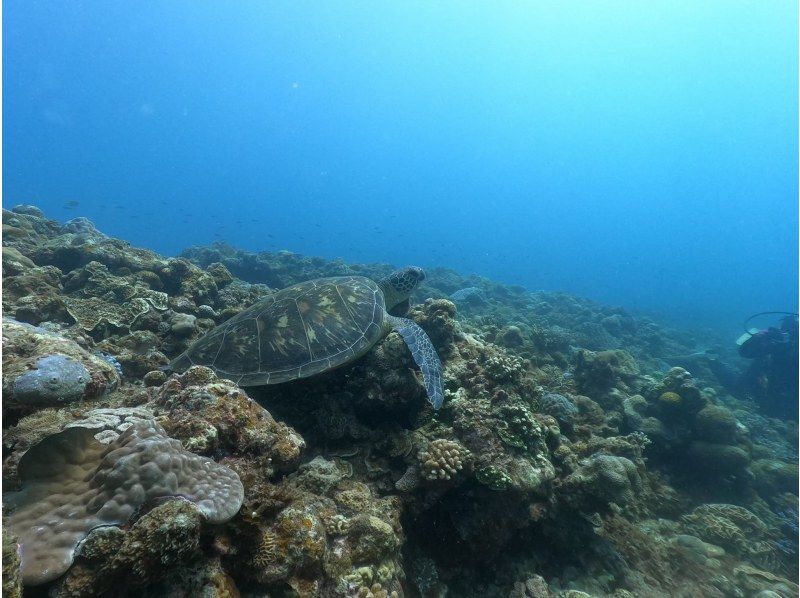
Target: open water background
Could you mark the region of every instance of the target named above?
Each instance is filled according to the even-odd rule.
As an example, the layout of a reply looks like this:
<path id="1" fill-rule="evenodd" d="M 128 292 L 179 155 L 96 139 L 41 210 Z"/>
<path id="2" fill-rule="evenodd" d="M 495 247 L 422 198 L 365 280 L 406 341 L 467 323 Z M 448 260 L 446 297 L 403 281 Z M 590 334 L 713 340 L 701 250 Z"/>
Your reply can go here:
<path id="1" fill-rule="evenodd" d="M 3 204 L 34 203 L 59 220 L 86 215 L 107 233 L 171 255 L 190 245 L 222 240 L 250 250 L 288 250 L 354 261 L 447 266 L 535 289 L 564 290 L 691 325 L 713 326 L 733 336 L 744 317 L 759 310 L 797 310 L 797 130 L 797 3 L 789 1 L 521 2 L 167 2 L 10 0 L 3 3 Z"/>

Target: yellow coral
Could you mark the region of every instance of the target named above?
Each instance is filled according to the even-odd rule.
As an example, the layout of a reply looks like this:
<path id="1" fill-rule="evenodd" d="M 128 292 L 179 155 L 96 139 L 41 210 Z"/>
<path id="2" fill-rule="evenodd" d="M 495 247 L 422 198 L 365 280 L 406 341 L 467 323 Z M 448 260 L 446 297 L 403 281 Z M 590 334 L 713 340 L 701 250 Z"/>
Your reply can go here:
<path id="1" fill-rule="evenodd" d="M 676 406 L 681 404 L 682 400 L 681 396 L 677 392 L 668 391 L 663 393 L 659 397 L 659 401 L 664 404 L 668 405 L 672 405 Z"/>
<path id="2" fill-rule="evenodd" d="M 261 568 L 269 567 L 277 562 L 279 555 L 278 537 L 270 528 L 263 532 L 259 546 L 253 558 L 253 562 L 256 567 Z"/>
<path id="3" fill-rule="evenodd" d="M 369 587 L 360 587 L 357 592 L 356 596 L 359 598 L 398 598 L 398 592 L 394 590 L 390 592 L 379 583 L 376 583 Z"/>

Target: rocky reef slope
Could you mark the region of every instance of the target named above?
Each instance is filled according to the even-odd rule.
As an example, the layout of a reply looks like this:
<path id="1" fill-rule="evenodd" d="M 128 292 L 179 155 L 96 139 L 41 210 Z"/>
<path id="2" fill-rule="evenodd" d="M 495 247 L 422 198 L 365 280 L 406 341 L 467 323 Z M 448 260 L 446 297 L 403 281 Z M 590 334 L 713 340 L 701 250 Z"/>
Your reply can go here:
<path id="1" fill-rule="evenodd" d="M 797 423 L 764 418 L 755 406 L 727 396 L 700 363 L 686 371 L 667 358 L 695 352 L 690 335 L 669 331 L 651 320 L 565 294 L 533 293 L 444 269 L 430 270 L 408 313 L 432 338 L 445 368 L 445 405 L 438 413 L 431 410 L 411 356 L 397 333 L 390 334 L 358 362 L 311 378 L 282 385 L 243 389 L 200 366 L 169 376 L 162 367 L 204 333 L 276 289 L 307 279 L 348 273 L 380 278 L 392 269 L 385 265 L 351 265 L 286 253 L 249 254 L 224 245 L 189 249 L 180 258 L 166 258 L 101 234 L 86 218 L 58 224 L 30 205 L 3 212 L 3 462 L 4 490 L 3 586 L 8 595 L 93 596 L 502 596 L 506 597 L 599 596 L 797 596 Z"/>

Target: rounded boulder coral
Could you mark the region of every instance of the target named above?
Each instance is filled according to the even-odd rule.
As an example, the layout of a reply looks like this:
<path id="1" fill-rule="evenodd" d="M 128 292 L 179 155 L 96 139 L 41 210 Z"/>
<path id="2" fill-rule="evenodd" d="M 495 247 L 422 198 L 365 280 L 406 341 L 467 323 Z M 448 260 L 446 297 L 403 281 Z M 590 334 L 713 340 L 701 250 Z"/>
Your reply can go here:
<path id="1" fill-rule="evenodd" d="M 620 505 L 625 505 L 634 501 L 637 493 L 641 491 L 642 483 L 635 464 L 628 458 L 604 454 L 596 454 L 582 462 L 580 467 L 565 480 L 565 490 L 567 494 L 567 500 L 572 503 L 582 505 L 601 503 L 616 503 Z"/>

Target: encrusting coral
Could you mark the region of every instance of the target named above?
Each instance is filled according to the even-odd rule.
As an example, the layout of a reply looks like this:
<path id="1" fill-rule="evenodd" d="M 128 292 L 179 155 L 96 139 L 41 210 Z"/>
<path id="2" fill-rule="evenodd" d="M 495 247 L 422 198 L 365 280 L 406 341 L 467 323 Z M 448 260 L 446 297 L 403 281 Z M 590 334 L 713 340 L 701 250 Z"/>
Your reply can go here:
<path id="1" fill-rule="evenodd" d="M 46 438 L 26 452 L 19 465 L 20 490 L 5 497 L 6 502 L 14 508 L 8 519 L 9 528 L 19 537 L 22 582 L 29 586 L 44 583 L 61 575 L 71 565 L 77 544 L 93 529 L 100 526 L 125 523 L 141 505 L 158 498 L 182 497 L 197 504 L 202 514 L 211 522 L 228 521 L 238 510 L 243 500 L 243 486 L 235 472 L 210 460 L 184 451 L 179 442 L 168 438 L 162 428 L 154 422 L 141 421 L 134 423 L 113 442 L 106 445 L 94 439 L 95 429 L 74 427 Z"/>

